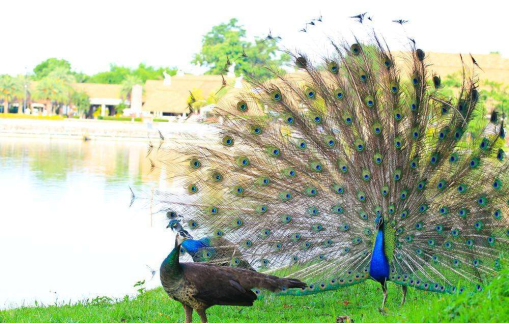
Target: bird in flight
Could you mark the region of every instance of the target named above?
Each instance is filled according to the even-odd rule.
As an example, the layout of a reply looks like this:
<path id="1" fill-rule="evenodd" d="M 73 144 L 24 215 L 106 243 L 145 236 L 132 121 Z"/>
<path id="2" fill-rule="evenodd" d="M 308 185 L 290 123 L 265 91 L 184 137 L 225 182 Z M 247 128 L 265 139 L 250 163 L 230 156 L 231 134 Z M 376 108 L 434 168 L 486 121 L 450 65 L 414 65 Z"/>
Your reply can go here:
<path id="1" fill-rule="evenodd" d="M 349 17 L 353 19 L 358 19 L 358 21 L 362 24 L 364 20 L 364 16 L 368 13 L 366 12 L 353 16 Z"/>
<path id="2" fill-rule="evenodd" d="M 409 22 L 408 20 L 398 19 L 400 20 L 393 20 L 392 22 L 402 25 L 403 25 Z"/>

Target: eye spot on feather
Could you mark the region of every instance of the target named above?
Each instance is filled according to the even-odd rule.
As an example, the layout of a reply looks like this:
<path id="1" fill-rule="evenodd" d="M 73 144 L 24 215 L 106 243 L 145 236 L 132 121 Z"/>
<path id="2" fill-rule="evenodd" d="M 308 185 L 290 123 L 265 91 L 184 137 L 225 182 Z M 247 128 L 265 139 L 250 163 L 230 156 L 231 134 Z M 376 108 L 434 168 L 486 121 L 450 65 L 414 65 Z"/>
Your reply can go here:
<path id="1" fill-rule="evenodd" d="M 192 220 L 188 222 L 188 226 L 189 225 L 191 229 L 194 229 L 198 227 L 198 223 L 196 221 Z"/>
<path id="2" fill-rule="evenodd" d="M 194 194 L 192 193 L 197 193 L 198 191 L 198 187 L 196 185 L 192 184 L 188 187 L 188 189 L 189 193 Z"/>
<path id="3" fill-rule="evenodd" d="M 358 44 L 352 44 L 350 48 L 352 54 L 356 56 L 360 54 L 361 52 L 361 46 Z"/>
<path id="4" fill-rule="evenodd" d="M 458 211 L 458 215 L 462 218 L 465 218 L 467 215 L 468 214 L 468 210 L 464 208 L 462 208 Z"/>
<path id="5" fill-rule="evenodd" d="M 337 63 L 332 61 L 328 63 L 328 69 L 331 73 L 336 74 L 339 72 L 339 67 Z"/>
<path id="6" fill-rule="evenodd" d="M 201 167 L 201 162 L 197 159 L 192 159 L 190 162 L 190 164 L 193 169 L 197 169 Z"/>
<path id="7" fill-rule="evenodd" d="M 495 190 L 500 190 L 498 189 L 502 188 L 502 181 L 498 179 L 495 179 L 495 180 L 492 185 Z"/>
<path id="8" fill-rule="evenodd" d="M 272 100 L 276 101 L 277 102 L 281 101 L 282 97 L 281 92 L 278 90 L 276 90 L 271 92 L 271 96 Z"/>
<path id="9" fill-rule="evenodd" d="M 237 107 L 238 111 L 242 112 L 246 112 L 248 110 L 248 106 L 245 101 L 241 101 L 237 103 Z"/>

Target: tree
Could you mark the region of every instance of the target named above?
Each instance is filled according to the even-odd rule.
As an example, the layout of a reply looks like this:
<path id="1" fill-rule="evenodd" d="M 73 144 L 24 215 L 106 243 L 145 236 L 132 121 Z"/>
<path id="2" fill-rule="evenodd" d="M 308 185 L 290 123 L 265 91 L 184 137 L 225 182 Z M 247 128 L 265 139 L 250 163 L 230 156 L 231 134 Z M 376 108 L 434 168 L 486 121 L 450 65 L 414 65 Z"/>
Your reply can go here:
<path id="1" fill-rule="evenodd" d="M 89 110 L 90 106 L 90 99 L 87 93 L 83 91 L 74 91 L 72 94 L 71 98 L 71 102 L 76 106 L 78 113 L 78 115 L 82 116 L 83 114 L 87 114 Z"/>
<path id="2" fill-rule="evenodd" d="M 19 77 L 13 77 L 9 75 L 2 75 L 0 78 L 0 99 L 3 99 L 3 113 L 9 113 L 9 107 L 10 103 L 12 103 L 15 98 L 19 101 L 24 95 L 24 80 Z M 21 102 L 20 105 L 17 111 L 21 110 Z"/>
<path id="3" fill-rule="evenodd" d="M 55 70 L 58 69 L 61 71 L 65 71 L 66 74 L 71 74 L 71 64 L 67 60 L 54 58 L 50 58 L 40 63 L 34 68 L 33 73 L 34 71 L 33 80 L 41 80 L 46 77 Z"/>
<path id="4" fill-rule="evenodd" d="M 157 80 L 163 78 L 163 71 L 171 75 L 175 75 L 177 71 L 177 68 L 161 67 L 157 68 L 140 63 L 137 68 L 133 69 L 125 66 L 110 65 L 110 71 L 100 72 L 88 78 L 86 82 L 91 83 L 121 84 L 124 81 L 130 76 L 136 77 L 140 80 L 140 84 L 145 83 L 146 80 Z"/>
<path id="5" fill-rule="evenodd" d="M 255 39 L 254 43 L 246 41 L 246 30 L 238 23 L 237 19 L 233 18 L 228 23 L 224 23 L 213 27 L 211 31 L 204 36 L 200 53 L 196 54 L 191 63 L 210 68 L 205 74 L 225 74 L 227 71 L 227 61 L 235 62 L 235 72 L 237 76 L 245 72 L 262 80 L 272 77 L 271 73 L 264 67 L 267 66 L 278 68 L 290 61 L 290 57 L 287 53 L 278 54 L 279 49 L 276 38 L 268 39 Z"/>
<path id="6" fill-rule="evenodd" d="M 71 104 L 72 96 L 74 90 L 71 85 L 75 80 L 74 76 L 68 73 L 64 66 L 55 69 L 44 78 L 37 84 L 34 96 L 35 99 L 44 100 L 48 100 L 50 105 L 49 108 L 50 113 L 54 113 L 53 107 L 57 106 L 57 112 L 61 112 L 62 104 Z"/>

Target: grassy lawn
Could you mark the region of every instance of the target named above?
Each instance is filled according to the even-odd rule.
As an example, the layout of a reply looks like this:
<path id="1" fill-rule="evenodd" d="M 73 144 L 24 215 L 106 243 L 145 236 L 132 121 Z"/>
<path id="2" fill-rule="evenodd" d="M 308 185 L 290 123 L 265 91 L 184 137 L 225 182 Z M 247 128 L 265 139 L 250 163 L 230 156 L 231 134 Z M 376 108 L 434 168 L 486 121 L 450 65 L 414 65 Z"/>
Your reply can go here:
<path id="1" fill-rule="evenodd" d="M 389 295 L 386 307 L 386 315 L 382 315 L 379 311 L 382 295 L 379 285 L 372 281 L 340 290 L 302 297 L 268 295 L 257 301 L 253 307 L 226 307 L 216 306 L 208 309 L 209 322 L 335 322 L 337 317 L 346 315 L 356 322 L 509 322 L 509 271 L 505 270 L 480 293 L 473 294 L 453 295 L 430 293 L 409 288 L 406 305 L 400 307 L 401 289 L 393 284 L 389 284 Z M 113 302 L 108 298 L 98 298 L 92 301 L 66 305 L 14 309 L 0 312 L 0 322 L 184 322 L 184 311 L 179 303 L 168 298 L 162 289 L 160 288 L 142 293 L 134 299 L 127 298 Z M 199 323 L 199 318 L 195 312 L 193 320 Z"/>

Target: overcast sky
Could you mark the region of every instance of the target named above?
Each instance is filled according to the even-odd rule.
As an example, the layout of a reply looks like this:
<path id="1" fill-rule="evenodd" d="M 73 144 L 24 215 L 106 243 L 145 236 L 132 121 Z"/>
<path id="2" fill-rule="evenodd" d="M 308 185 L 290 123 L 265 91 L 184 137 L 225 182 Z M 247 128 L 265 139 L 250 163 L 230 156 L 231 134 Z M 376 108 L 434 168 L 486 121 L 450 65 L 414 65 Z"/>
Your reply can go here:
<path id="1" fill-rule="evenodd" d="M 471 4 L 467 1 L 363 1 L 359 0 L 313 1 L 240 0 L 234 1 L 169 1 L 146 0 L 142 1 L 44 0 L 1 0 L 0 5 L 0 73 L 16 74 L 31 71 L 36 64 L 50 57 L 63 58 L 71 62 L 73 69 L 90 74 L 109 69 L 110 62 L 134 67 L 141 62 L 157 66 L 176 66 L 187 72 L 199 71 L 190 64 L 193 54 L 199 51 L 202 37 L 215 25 L 236 17 L 246 29 L 250 38 L 266 35 L 271 28 L 273 34 L 282 36 L 281 46 L 290 49 L 298 48 L 321 54 L 327 37 L 337 38 L 366 33 L 368 29 L 347 17 L 366 11 L 373 16 L 374 22 L 368 25 L 388 39 L 392 49 L 406 49 L 406 34 L 416 39 L 419 46 L 426 51 L 484 54 L 498 50 L 505 58 L 509 55 L 507 1 L 476 1 Z M 307 34 L 298 32 L 306 22 L 322 14 L 324 23 L 310 28 Z M 401 17 L 410 21 L 405 28 L 390 22 Z"/>

